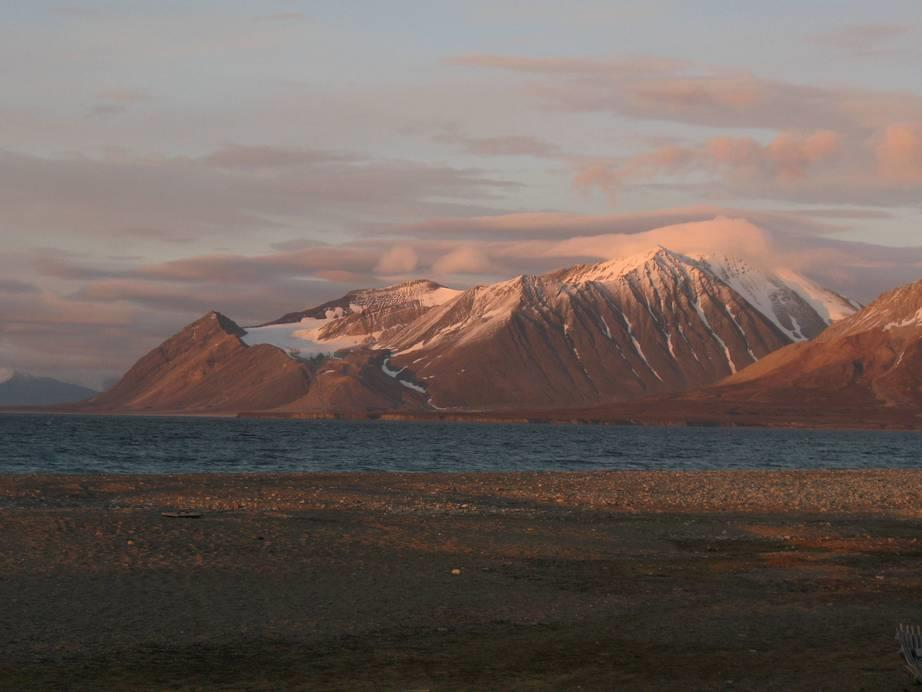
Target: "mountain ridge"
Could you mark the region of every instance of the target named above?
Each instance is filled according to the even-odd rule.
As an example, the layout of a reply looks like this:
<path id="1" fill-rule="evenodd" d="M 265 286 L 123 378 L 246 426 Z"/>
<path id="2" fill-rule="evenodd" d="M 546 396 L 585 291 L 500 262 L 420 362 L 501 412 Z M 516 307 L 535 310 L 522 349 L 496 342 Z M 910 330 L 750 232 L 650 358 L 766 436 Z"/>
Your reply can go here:
<path id="1" fill-rule="evenodd" d="M 8 368 L 0 368 L 0 406 L 10 407 L 19 406 L 36 406 L 60 404 L 68 404 L 87 399 L 97 394 L 96 390 L 54 378 L 38 376 Z"/>
<path id="2" fill-rule="evenodd" d="M 378 289 L 358 289 L 332 301 L 245 329 L 219 313 L 210 312 L 140 360 L 117 386 L 89 403 L 98 410 L 276 411 L 291 414 L 318 412 L 451 411 L 554 410 L 668 395 L 710 386 L 793 342 L 819 334 L 832 316 L 854 310 L 855 304 L 796 275 L 791 281 L 731 258 L 690 257 L 659 246 L 647 252 L 594 264 L 578 265 L 539 275 L 524 275 L 458 292 L 424 278 Z"/>
<path id="3" fill-rule="evenodd" d="M 826 327 L 825 319 L 791 289 L 785 287 L 788 303 L 770 315 L 750 303 L 702 262 L 660 247 L 647 252 L 592 265 L 579 265 L 536 276 L 524 275 L 491 285 L 472 287 L 453 300 L 436 307 L 380 345 L 390 350 L 395 364 L 413 371 L 439 407 L 478 407 L 485 398 L 494 408 L 577 405 L 590 401 L 627 399 L 693 388 L 715 382 L 805 334 L 786 333 L 779 321 L 796 315 L 813 336 Z"/>

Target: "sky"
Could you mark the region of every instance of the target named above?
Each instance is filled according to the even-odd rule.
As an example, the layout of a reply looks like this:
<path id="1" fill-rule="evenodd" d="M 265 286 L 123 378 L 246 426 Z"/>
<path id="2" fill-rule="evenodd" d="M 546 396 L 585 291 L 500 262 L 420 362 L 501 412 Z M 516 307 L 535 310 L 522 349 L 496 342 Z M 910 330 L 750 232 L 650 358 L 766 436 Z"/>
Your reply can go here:
<path id="1" fill-rule="evenodd" d="M 409 1 L 305 0 L 7 0 L 0 10 L 0 366 L 101 387 L 173 332 L 214 308 L 246 326 L 334 298 L 348 290 L 426 276 L 456 288 L 636 252 L 658 243 L 680 252 L 727 252 L 767 266 L 789 266 L 861 302 L 922 275 L 922 5 L 916 0 L 805 2 L 522 0 Z"/>

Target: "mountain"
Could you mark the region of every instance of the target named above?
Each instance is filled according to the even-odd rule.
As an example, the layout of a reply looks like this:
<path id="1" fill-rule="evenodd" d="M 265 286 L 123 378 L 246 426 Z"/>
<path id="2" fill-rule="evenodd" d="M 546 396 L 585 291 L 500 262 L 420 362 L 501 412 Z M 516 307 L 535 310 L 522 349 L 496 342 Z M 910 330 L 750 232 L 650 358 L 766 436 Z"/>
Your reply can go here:
<path id="1" fill-rule="evenodd" d="M 714 388 L 714 395 L 726 399 L 753 401 L 806 403 L 837 406 L 847 404 L 922 409 L 922 280 L 885 294 L 859 312 L 833 325 L 814 340 L 782 349 Z"/>
<path id="2" fill-rule="evenodd" d="M 478 286 L 433 309 L 378 344 L 391 351 L 391 366 L 424 387 L 434 408 L 557 408 L 631 399 L 700 387 L 719 381 L 785 345 L 817 335 L 832 319 L 855 310 L 848 301 L 794 274 L 787 281 L 778 274 L 761 271 L 733 258 L 691 258 L 660 247 L 647 253 L 593 265 L 582 265 L 539 276 L 523 276 L 488 286 Z"/>
<path id="3" fill-rule="evenodd" d="M 81 386 L 46 377 L 40 377 L 0 367 L 0 406 L 39 406 L 55 404 L 70 403 L 87 399 L 96 394 L 94 390 Z"/>
<path id="4" fill-rule="evenodd" d="M 289 356 L 279 349 L 267 345 L 249 346 L 240 339 L 246 333 L 231 320 L 216 312 L 211 312 L 188 326 L 140 359 L 115 386 L 87 402 L 80 408 L 93 411 L 231 412 L 247 409 L 274 408 L 303 396 L 308 390 L 313 375 L 309 365 Z"/>
<path id="5" fill-rule="evenodd" d="M 379 339 L 412 322 L 434 306 L 442 304 L 457 296 L 461 292 L 427 280 L 416 280 L 382 288 L 353 290 L 340 298 L 315 307 L 287 314 L 275 320 L 246 329 L 245 341 L 251 345 L 269 343 L 295 355 L 307 355 L 333 352 L 340 349 L 376 343 Z"/>
<path id="6" fill-rule="evenodd" d="M 125 411 L 146 412 L 225 413 L 273 410 L 292 412 L 311 412 L 361 414 L 394 409 L 412 410 L 425 408 L 425 402 L 418 389 L 386 372 L 386 352 L 357 349 L 342 359 L 319 357 L 308 359 L 296 358 L 269 344 L 249 345 L 243 341 L 246 331 L 221 313 L 211 312 L 188 326 L 143 357 L 111 389 L 76 406 L 77 410 L 92 412 Z"/>
<path id="7" fill-rule="evenodd" d="M 697 389 L 718 382 L 787 345 L 819 334 L 831 320 L 853 312 L 855 305 L 793 273 L 766 272 L 729 257 L 690 257 L 660 248 L 639 255 L 456 291 L 424 279 L 382 288 L 353 291 L 339 299 L 244 330 L 218 312 L 204 316 L 140 360 L 116 386 L 87 403 L 90 410 L 182 411 L 199 412 L 270 411 L 292 413 L 356 414 L 389 411 L 547 410 L 590 406 Z"/>
<path id="8" fill-rule="evenodd" d="M 633 401 L 544 413 L 544 419 L 667 424 L 909 428 L 922 428 L 922 280 L 885 294 L 860 311 L 835 323 L 813 340 L 788 345 L 721 382 L 697 390 Z"/>

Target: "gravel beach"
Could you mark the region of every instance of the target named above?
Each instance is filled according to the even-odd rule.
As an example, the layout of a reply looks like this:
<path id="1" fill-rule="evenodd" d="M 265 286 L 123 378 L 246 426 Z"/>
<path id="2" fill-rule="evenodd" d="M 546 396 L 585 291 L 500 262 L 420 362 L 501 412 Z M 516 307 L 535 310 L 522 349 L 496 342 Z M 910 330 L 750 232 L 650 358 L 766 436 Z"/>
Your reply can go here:
<path id="1" fill-rule="evenodd" d="M 922 624 L 922 471 L 729 471 L 488 474 L 362 474 L 0 477 L 0 689 L 305 689 L 901 690 L 913 687 L 896 650 L 894 635 L 898 623 Z"/>

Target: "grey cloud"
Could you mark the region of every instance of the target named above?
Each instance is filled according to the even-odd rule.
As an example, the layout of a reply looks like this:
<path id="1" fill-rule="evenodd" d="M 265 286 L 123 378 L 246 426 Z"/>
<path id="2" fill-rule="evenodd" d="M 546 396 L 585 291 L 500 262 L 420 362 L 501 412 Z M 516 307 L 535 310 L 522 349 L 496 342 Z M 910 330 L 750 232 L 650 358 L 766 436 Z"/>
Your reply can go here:
<path id="1" fill-rule="evenodd" d="M 354 156 L 329 151 L 263 146 L 253 146 L 231 145 L 201 158 L 206 163 L 219 168 L 240 169 L 261 169 L 284 168 L 296 166 L 308 166 L 336 162 L 349 162 L 354 163 L 359 160 Z"/>
<path id="2" fill-rule="evenodd" d="M 913 27 L 899 24 L 873 23 L 846 25 L 831 31 L 811 36 L 811 42 L 833 49 L 837 52 L 854 57 L 866 57 L 894 51 L 898 48 L 900 39 L 910 36 L 914 31 Z"/>
<path id="3" fill-rule="evenodd" d="M 406 216 L 415 214 L 446 213 L 465 208 L 480 208 L 518 186 L 514 183 L 490 178 L 480 170 L 391 160 L 349 160 L 337 155 L 317 155 L 313 152 L 234 148 L 217 152 L 203 159 L 177 158 L 132 159 L 50 158 L 0 151 L 0 205 L 5 211 L 0 228 L 13 232 L 49 231 L 104 236 L 132 233 L 172 240 L 308 224 L 335 224 L 339 228 L 350 219 L 358 220 L 370 215 Z"/>
<path id="4" fill-rule="evenodd" d="M 533 77 L 532 89 L 552 108 L 579 112 L 605 112 L 647 120 L 671 121 L 712 128 L 731 127 L 742 128 L 809 129 L 823 128 L 863 130 L 890 122 L 922 119 L 922 96 L 909 92 L 892 92 L 863 89 L 821 87 L 763 78 L 751 74 L 712 70 L 669 60 L 606 61 L 568 58 L 537 58 L 524 56 L 468 55 L 450 59 L 452 63 L 475 68 L 498 70 Z"/>
<path id="5" fill-rule="evenodd" d="M 445 132 L 432 138 L 436 141 L 458 145 L 469 154 L 480 156 L 528 156 L 540 158 L 556 158 L 563 154 L 556 145 L 539 138 L 531 136 L 515 135 L 484 137 L 475 137 L 462 134 L 458 132 Z"/>
<path id="6" fill-rule="evenodd" d="M 27 294 L 38 293 L 39 291 L 38 287 L 31 283 L 15 279 L 0 279 L 0 293 L 11 294 Z"/>

